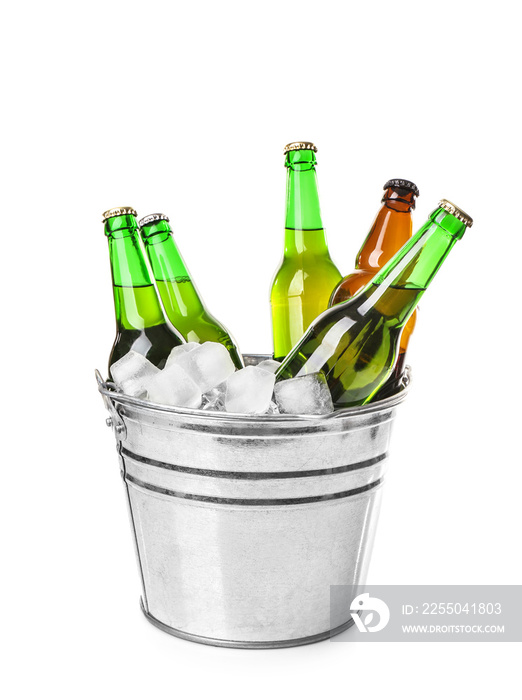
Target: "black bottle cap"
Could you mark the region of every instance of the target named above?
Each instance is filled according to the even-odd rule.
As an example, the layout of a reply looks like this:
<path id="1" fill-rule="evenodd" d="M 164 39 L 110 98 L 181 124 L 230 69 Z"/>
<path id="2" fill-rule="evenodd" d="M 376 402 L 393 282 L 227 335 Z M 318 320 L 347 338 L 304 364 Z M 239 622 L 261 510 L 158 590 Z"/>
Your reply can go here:
<path id="1" fill-rule="evenodd" d="M 419 195 L 419 190 L 417 186 L 412 182 L 408 180 L 400 179 L 389 179 L 382 188 L 385 190 L 391 187 L 395 188 L 399 188 L 411 190 L 417 198 Z"/>

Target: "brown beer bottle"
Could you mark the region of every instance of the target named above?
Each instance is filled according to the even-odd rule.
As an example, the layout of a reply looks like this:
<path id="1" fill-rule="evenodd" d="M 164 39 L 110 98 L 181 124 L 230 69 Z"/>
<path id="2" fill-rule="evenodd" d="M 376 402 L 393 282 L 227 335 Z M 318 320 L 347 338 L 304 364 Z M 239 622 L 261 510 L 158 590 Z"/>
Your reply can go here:
<path id="1" fill-rule="evenodd" d="M 415 206 L 416 199 L 419 195 L 419 190 L 413 182 L 401 179 L 393 179 L 385 182 L 382 205 L 370 230 L 356 258 L 356 270 L 341 281 L 332 294 L 329 307 L 353 297 L 366 285 L 412 236 L 412 220 L 411 213 Z M 376 399 L 384 398 L 396 389 L 404 370 L 406 349 L 416 321 L 416 310 L 402 331 L 398 360 L 392 375 L 381 389 Z"/>

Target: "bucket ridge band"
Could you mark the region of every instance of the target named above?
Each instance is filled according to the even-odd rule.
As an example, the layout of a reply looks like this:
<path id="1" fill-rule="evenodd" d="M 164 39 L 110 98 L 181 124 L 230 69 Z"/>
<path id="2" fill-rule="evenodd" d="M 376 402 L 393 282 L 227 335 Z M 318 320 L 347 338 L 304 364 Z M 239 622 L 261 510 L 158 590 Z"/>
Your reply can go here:
<path id="1" fill-rule="evenodd" d="M 371 490 L 381 485 L 384 479 L 382 477 L 366 485 L 345 491 L 325 495 L 293 498 L 269 499 L 258 499 L 228 498 L 185 493 L 146 483 L 132 475 L 126 474 L 125 481 L 143 489 L 167 496 L 192 501 L 197 501 L 215 504 L 246 506 L 275 506 L 298 505 L 319 502 L 337 500 L 354 496 Z"/>
<path id="2" fill-rule="evenodd" d="M 123 447 L 119 450 L 122 457 L 127 457 L 139 463 L 167 470 L 207 477 L 223 478 L 243 480 L 265 480 L 325 476 L 353 471 L 370 467 L 386 460 L 389 453 L 385 452 L 373 458 L 347 465 L 323 469 L 282 472 L 260 472 L 210 470 L 171 464 L 138 455 Z"/>

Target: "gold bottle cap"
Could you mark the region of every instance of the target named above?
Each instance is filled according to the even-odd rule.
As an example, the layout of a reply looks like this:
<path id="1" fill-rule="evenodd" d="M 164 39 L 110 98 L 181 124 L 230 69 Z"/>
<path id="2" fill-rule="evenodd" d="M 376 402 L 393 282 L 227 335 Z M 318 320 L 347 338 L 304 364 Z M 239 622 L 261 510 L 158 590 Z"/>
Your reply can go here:
<path id="1" fill-rule="evenodd" d="M 454 216 L 468 227 L 471 227 L 473 224 L 473 220 L 468 214 L 448 200 L 442 199 L 438 206 L 442 208 Z"/>
<path id="2" fill-rule="evenodd" d="M 156 221 L 164 220 L 169 222 L 169 218 L 165 215 L 161 213 L 156 213 L 154 214 L 148 215 L 139 220 L 138 225 L 142 227 Z"/>
<path id="3" fill-rule="evenodd" d="M 317 153 L 317 147 L 311 142 L 303 141 L 301 142 L 293 142 L 286 145 L 284 149 L 284 155 L 290 151 L 301 150 L 312 150 Z"/>
<path id="4" fill-rule="evenodd" d="M 102 223 L 103 223 L 110 218 L 118 216 L 131 215 L 135 217 L 137 216 L 137 212 L 131 207 L 117 207 L 111 209 L 104 212 L 102 216 L 103 216 Z"/>

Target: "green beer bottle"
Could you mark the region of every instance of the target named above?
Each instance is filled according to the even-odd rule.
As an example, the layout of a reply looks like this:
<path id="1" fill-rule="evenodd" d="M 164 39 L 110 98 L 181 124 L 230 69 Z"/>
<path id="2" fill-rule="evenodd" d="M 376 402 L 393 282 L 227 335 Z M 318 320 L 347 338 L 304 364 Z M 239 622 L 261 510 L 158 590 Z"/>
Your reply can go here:
<path id="1" fill-rule="evenodd" d="M 207 310 L 193 282 L 174 240 L 168 218 L 163 214 L 153 214 L 142 218 L 139 222 L 141 234 L 164 309 L 169 320 L 187 341 L 202 343 L 206 341 L 219 342 L 227 348 L 236 367 L 240 369 L 244 366 L 241 354 L 227 329 Z"/>
<path id="2" fill-rule="evenodd" d="M 312 321 L 327 308 L 331 293 L 343 277 L 330 258 L 321 217 L 317 185 L 315 145 L 309 142 L 296 142 L 287 145 L 284 150 L 287 174 L 285 244 L 283 260 L 275 275 L 271 291 L 272 322 L 275 360 L 282 360 L 302 336 Z"/>
<path id="3" fill-rule="evenodd" d="M 144 356 L 157 367 L 162 369 L 172 349 L 185 341 L 165 319 L 156 290 L 151 280 L 141 248 L 135 210 L 130 207 L 120 207 L 106 211 L 102 216 L 108 241 L 113 284 L 116 321 L 116 337 L 109 357 L 109 367 L 131 350 Z"/>
<path id="4" fill-rule="evenodd" d="M 354 298 L 330 308 L 315 321 L 278 369 L 276 381 L 323 371 L 329 386 L 335 408 L 363 405 L 369 402 L 393 371 L 398 354 L 401 332 L 417 305 L 422 295 L 456 242 L 473 223 L 469 216 L 447 200 L 442 200 L 421 229 L 396 253 L 382 270 Z"/>

